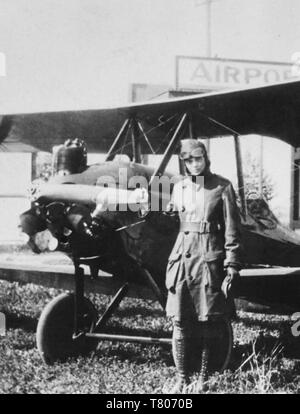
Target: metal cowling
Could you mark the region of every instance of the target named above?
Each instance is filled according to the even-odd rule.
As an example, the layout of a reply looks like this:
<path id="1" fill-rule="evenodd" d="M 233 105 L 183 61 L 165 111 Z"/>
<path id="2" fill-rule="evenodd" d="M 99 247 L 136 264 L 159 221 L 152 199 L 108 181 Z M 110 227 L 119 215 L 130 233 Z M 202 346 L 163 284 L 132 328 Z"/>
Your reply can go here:
<path id="1" fill-rule="evenodd" d="M 87 151 L 86 146 L 84 141 L 77 138 L 73 140 L 67 140 L 63 145 L 53 146 L 52 167 L 52 175 L 66 175 L 79 173 L 85 170 L 87 166 Z"/>

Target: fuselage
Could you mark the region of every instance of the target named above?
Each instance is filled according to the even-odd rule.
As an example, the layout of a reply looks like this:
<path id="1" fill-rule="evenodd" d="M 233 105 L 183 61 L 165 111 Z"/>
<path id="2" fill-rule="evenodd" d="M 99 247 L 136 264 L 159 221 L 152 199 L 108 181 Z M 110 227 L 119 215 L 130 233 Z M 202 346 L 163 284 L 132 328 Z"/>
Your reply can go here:
<path id="1" fill-rule="evenodd" d="M 112 230 L 111 237 L 116 238 L 115 246 L 122 246 L 122 255 L 126 255 L 139 263 L 150 271 L 159 283 L 163 286 L 167 260 L 177 235 L 178 229 L 178 222 L 163 214 L 162 201 L 166 203 L 170 198 L 172 186 L 180 177 L 165 173 L 166 181 L 171 181 L 169 186 L 165 184 L 151 189 L 153 200 L 159 200 L 160 211 L 153 211 L 143 219 L 134 211 L 103 211 L 100 216 Z M 255 209 L 249 202 L 248 214 L 242 221 L 242 238 L 246 266 L 268 265 L 273 266 L 300 266 L 300 239 L 295 233 L 281 225 L 269 209 L 265 202 L 258 199 Z M 72 193 L 72 203 L 78 199 L 85 210 L 83 216 L 93 212 L 95 204 L 91 201 L 98 187 L 110 187 L 114 186 L 118 189 L 134 189 L 137 181 L 148 185 L 154 172 L 153 168 L 141 164 L 111 161 L 90 166 L 84 171 L 78 174 L 52 177 L 48 183 L 44 184 L 45 188 L 59 188 L 59 194 Z M 85 255 L 91 245 L 92 255 L 97 251 L 99 240 L 87 242 L 87 238 L 78 231 L 77 238 L 77 248 L 81 246 Z M 55 202 L 67 202 L 52 190 L 37 201 L 45 205 Z M 102 249 L 106 240 L 101 240 Z M 119 252 L 110 252 L 117 256 Z M 113 246 L 110 239 L 109 244 Z"/>

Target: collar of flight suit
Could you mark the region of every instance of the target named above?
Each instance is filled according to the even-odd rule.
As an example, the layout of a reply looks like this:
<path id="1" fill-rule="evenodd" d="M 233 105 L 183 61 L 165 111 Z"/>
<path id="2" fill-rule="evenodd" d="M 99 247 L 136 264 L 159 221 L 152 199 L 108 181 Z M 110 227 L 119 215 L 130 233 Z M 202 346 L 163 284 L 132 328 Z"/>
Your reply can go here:
<path id="1" fill-rule="evenodd" d="M 182 183 L 182 187 L 185 188 L 191 185 L 197 185 L 197 189 L 203 188 L 201 184 L 196 184 L 195 179 L 198 177 L 203 177 L 204 179 L 204 183 L 205 185 L 205 180 L 209 179 L 212 175 L 211 171 L 209 169 L 205 171 L 204 172 L 204 173 L 198 176 L 186 175 L 183 180 Z"/>

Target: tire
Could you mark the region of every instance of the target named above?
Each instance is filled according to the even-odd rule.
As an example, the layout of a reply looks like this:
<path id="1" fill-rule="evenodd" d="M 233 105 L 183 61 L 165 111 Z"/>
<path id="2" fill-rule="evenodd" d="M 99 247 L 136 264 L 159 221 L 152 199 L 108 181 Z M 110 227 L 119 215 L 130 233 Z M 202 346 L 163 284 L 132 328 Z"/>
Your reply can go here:
<path id="1" fill-rule="evenodd" d="M 227 319 L 222 319 L 217 321 L 211 322 L 211 324 L 213 331 L 210 336 L 208 341 L 209 353 L 208 371 L 211 373 L 216 372 L 222 372 L 227 368 L 231 358 L 233 346 L 233 334 L 231 322 Z M 192 371 L 200 371 L 201 367 L 201 355 L 203 347 L 203 339 L 201 334 L 192 346 L 191 356 Z"/>
<path id="2" fill-rule="evenodd" d="M 216 322 L 215 322 L 218 332 L 217 338 L 212 341 L 211 346 L 211 350 L 212 354 L 211 363 L 208 369 L 212 372 L 218 371 L 219 372 L 223 372 L 228 366 L 231 358 L 233 347 L 233 332 L 231 323 L 229 319 L 226 319 Z"/>
<path id="3" fill-rule="evenodd" d="M 74 324 L 74 294 L 63 293 L 52 300 L 44 309 L 40 317 L 37 328 L 36 336 L 37 348 L 43 359 L 48 364 L 52 364 L 57 361 L 63 362 L 70 357 L 76 357 L 80 355 L 86 355 L 96 347 L 98 341 L 82 336 L 74 341 L 72 337 Z M 84 321 L 81 329 L 87 332 L 92 332 L 97 317 L 97 313 L 92 303 L 86 298 L 84 298 L 83 307 Z"/>

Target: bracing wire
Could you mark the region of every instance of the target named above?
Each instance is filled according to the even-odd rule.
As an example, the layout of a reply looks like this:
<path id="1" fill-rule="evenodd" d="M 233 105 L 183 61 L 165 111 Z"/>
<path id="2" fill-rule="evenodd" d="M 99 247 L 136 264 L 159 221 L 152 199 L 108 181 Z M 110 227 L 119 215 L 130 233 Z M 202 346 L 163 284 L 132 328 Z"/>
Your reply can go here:
<path id="1" fill-rule="evenodd" d="M 147 135 L 157 129 L 164 126 L 165 125 L 175 118 L 175 117 L 179 115 L 177 113 L 164 120 L 163 122 L 162 118 L 164 117 L 163 113 L 159 118 L 159 123 L 153 127 L 149 128 L 148 130 L 144 131 L 144 134 Z M 157 154 L 161 146 L 165 141 L 168 137 L 170 130 L 166 135 L 163 140 L 160 144 L 158 148 L 159 149 L 154 150 L 152 145 L 150 149 L 152 150 L 153 154 Z M 132 145 L 131 142 L 126 143 L 128 136 L 128 130 L 121 149 L 121 151 L 122 151 L 129 146 Z M 116 150 L 111 153 L 112 156 L 116 155 L 120 150 L 120 148 L 116 148 Z M 142 137 L 142 133 L 140 132 L 137 137 L 138 138 Z M 170 129 L 174 131 L 174 126 Z M 143 120 L 137 119 L 141 122 Z"/>

